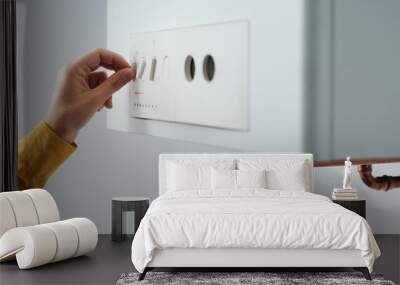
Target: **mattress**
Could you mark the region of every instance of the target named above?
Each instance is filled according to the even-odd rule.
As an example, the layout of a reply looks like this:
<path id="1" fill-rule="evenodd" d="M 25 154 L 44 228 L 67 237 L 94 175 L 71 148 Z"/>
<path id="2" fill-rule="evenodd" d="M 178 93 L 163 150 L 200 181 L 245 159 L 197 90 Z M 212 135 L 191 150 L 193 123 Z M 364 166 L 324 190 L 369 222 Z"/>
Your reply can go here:
<path id="1" fill-rule="evenodd" d="M 162 195 L 153 202 L 141 223 L 134 238 L 132 245 L 132 261 L 138 272 L 143 272 L 144 268 L 152 261 L 156 250 L 177 248 L 182 249 L 241 249 L 321 249 L 344 250 L 359 250 L 366 266 L 372 271 L 374 260 L 379 256 L 380 252 L 368 223 L 360 216 L 330 201 L 327 197 L 312 193 L 295 191 L 256 189 L 244 189 L 238 190 L 222 189 L 215 191 L 194 189 L 182 191 L 168 192 Z"/>

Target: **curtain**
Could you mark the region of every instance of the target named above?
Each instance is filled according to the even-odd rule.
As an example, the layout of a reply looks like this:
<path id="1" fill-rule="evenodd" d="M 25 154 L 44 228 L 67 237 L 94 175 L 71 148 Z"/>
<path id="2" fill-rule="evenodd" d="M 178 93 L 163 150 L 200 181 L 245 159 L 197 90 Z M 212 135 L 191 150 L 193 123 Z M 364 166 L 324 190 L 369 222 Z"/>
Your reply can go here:
<path id="1" fill-rule="evenodd" d="M 1 134 L 0 147 L 1 154 L 0 161 L 0 192 L 5 191 L 15 191 L 18 189 L 17 180 L 17 157 L 18 153 L 17 148 L 17 105 L 16 82 L 16 4 L 15 0 L 0 0 L 0 80 L 0 130 Z"/>

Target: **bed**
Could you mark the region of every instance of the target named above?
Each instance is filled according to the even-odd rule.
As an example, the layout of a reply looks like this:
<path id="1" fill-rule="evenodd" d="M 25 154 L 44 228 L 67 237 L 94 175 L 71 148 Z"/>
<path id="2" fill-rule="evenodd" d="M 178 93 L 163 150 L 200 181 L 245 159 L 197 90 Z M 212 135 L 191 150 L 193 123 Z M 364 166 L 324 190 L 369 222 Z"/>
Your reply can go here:
<path id="1" fill-rule="evenodd" d="M 136 269 L 141 273 L 138 279 L 143 279 L 147 271 L 156 268 L 219 268 L 233 268 L 244 272 L 246 268 L 295 267 L 349 267 L 362 271 L 366 279 L 370 279 L 374 261 L 379 256 L 380 252 L 368 223 L 360 216 L 334 203 L 324 196 L 313 193 L 313 158 L 311 154 L 161 154 L 159 158 L 159 197 L 154 200 L 136 232 L 132 245 L 132 261 Z"/>

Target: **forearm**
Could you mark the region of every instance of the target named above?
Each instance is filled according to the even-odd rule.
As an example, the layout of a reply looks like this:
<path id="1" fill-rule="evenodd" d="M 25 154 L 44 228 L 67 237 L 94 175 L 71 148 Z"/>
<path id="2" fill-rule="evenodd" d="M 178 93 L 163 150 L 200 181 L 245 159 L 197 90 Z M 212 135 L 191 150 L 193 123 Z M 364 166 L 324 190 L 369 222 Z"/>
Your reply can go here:
<path id="1" fill-rule="evenodd" d="M 20 189 L 35 188 L 42 188 L 53 173 L 75 150 L 76 146 L 73 142 L 81 129 L 101 107 L 112 108 L 112 95 L 135 77 L 136 72 L 122 56 L 113 52 L 103 49 L 98 49 L 72 62 L 64 71 L 63 76 L 46 119 L 47 124 L 42 122 L 18 143 L 18 174 Z M 104 71 L 97 71 L 101 67 L 113 70 L 114 74 L 109 77 Z"/>
<path id="2" fill-rule="evenodd" d="M 48 179 L 61 164 L 75 151 L 77 146 L 73 143 L 71 144 L 67 142 L 55 133 L 45 122 L 41 122 L 38 126 L 34 128 L 31 132 L 19 141 L 18 150 L 18 172 L 19 188 L 20 190 L 32 188 L 42 188 L 46 183 Z"/>

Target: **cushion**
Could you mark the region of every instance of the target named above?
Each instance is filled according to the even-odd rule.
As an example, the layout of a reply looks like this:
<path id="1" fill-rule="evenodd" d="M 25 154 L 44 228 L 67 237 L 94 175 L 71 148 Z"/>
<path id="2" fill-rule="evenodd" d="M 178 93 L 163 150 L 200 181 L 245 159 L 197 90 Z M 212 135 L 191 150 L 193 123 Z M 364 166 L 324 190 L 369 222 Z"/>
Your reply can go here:
<path id="1" fill-rule="evenodd" d="M 12 191 L 10 192 L 4 192 L 0 194 L 2 196 L 7 199 L 13 211 L 15 217 L 16 225 L 19 227 L 35 225 L 39 223 L 39 221 L 35 206 L 30 196 L 22 191 Z"/>
<path id="2" fill-rule="evenodd" d="M 237 180 L 237 188 L 267 188 L 267 179 L 266 175 L 267 173 L 265 169 L 261 169 L 263 170 L 236 170 Z"/>
<path id="3" fill-rule="evenodd" d="M 54 257 L 48 262 L 55 262 L 59 261 L 75 256 L 75 254 L 79 245 L 79 238 L 78 233 L 72 225 L 66 221 L 61 221 L 57 222 L 44 224 L 44 227 L 48 227 L 55 236 L 57 243 L 61 246 L 57 246 L 56 252 Z"/>
<path id="4" fill-rule="evenodd" d="M 34 204 L 36 212 L 38 216 L 38 220 L 39 224 L 48 223 L 58 221 L 60 217 L 57 205 L 54 199 L 51 194 L 47 191 L 43 189 L 30 189 L 22 191 L 22 192 L 30 196 Z"/>
<path id="5" fill-rule="evenodd" d="M 218 169 L 212 168 L 211 173 L 211 189 L 215 190 L 218 189 L 236 189 L 237 185 L 236 180 L 236 170 L 232 170 L 226 169 L 228 170 Z"/>
<path id="6" fill-rule="evenodd" d="M 211 168 L 220 169 L 234 169 L 235 164 L 234 160 L 218 160 L 198 159 L 194 160 L 188 159 L 182 159 L 178 160 L 170 161 L 167 164 L 167 191 L 181 191 L 191 189 L 211 189 Z"/>
<path id="7" fill-rule="evenodd" d="M 265 169 L 259 170 L 234 170 L 214 169 L 214 167 L 211 171 L 211 187 L 213 190 L 224 189 L 230 189 L 253 188 L 266 188 L 267 184 L 266 171 Z"/>
<path id="8" fill-rule="evenodd" d="M 30 190 L 4 192 L 0 193 L 0 213 L 2 218 L 0 221 L 0 237 L 8 230 L 15 227 L 30 226 L 39 224 L 58 221 L 60 217 L 57 205 L 51 194 L 43 189 L 28 189 Z"/>
<path id="9" fill-rule="evenodd" d="M 52 231 L 48 228 L 41 225 L 34 225 L 36 226 L 20 227 L 14 228 L 6 232 L 0 239 L 0 261 L 11 259 L 16 259 L 20 269 L 26 269 L 42 265 L 51 262 L 57 250 L 57 241 Z"/>
<path id="10" fill-rule="evenodd" d="M 0 194 L 0 237 L 7 231 L 10 229 L 17 227 L 15 217 L 10 203 L 6 197 Z"/>
<path id="11" fill-rule="evenodd" d="M 309 181 L 306 180 L 306 172 L 308 169 L 306 166 L 306 161 L 302 160 L 286 160 L 278 159 L 280 160 L 268 159 L 238 159 L 237 163 L 239 170 L 261 170 L 265 169 L 267 172 L 267 188 L 270 189 L 281 190 L 304 191 L 309 188 L 308 185 Z"/>
<path id="12" fill-rule="evenodd" d="M 20 269 L 26 269 L 36 267 L 48 263 L 55 262 L 69 258 L 79 256 L 87 253 L 91 251 L 96 247 L 98 238 L 97 228 L 90 220 L 83 218 L 76 218 L 63 221 L 26 227 L 20 227 L 14 228 L 6 232 L 0 239 L 0 261 L 9 259 L 15 255 L 18 265 Z"/>
<path id="13" fill-rule="evenodd" d="M 169 177 L 168 183 L 169 181 L 168 189 L 175 191 L 180 191 L 190 189 L 210 189 L 210 167 L 205 166 L 203 167 L 187 166 L 171 163 L 169 167 Z"/>
<path id="14" fill-rule="evenodd" d="M 74 227 L 78 234 L 79 240 L 78 246 L 75 253 L 72 257 L 76 257 L 87 253 L 95 249 L 97 242 L 98 235 L 97 228 L 93 222 L 88 219 L 84 218 L 74 218 L 72 219 L 65 220 L 65 222 L 70 224 Z"/>

